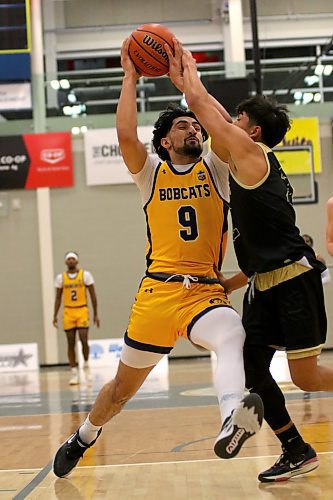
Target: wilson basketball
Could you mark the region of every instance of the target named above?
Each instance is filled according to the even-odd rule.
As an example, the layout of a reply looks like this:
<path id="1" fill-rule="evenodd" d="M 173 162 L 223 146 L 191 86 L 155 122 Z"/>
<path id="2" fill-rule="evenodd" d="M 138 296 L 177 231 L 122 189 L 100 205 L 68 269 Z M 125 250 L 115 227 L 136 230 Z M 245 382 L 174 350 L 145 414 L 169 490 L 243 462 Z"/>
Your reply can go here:
<path id="1" fill-rule="evenodd" d="M 167 53 L 165 49 L 165 43 L 173 50 L 173 42 L 174 34 L 167 28 L 160 24 L 144 24 L 133 31 L 130 37 L 129 54 L 136 68 L 137 72 L 141 75 L 149 77 L 156 77 L 164 75 L 169 72 L 169 61 Z"/>

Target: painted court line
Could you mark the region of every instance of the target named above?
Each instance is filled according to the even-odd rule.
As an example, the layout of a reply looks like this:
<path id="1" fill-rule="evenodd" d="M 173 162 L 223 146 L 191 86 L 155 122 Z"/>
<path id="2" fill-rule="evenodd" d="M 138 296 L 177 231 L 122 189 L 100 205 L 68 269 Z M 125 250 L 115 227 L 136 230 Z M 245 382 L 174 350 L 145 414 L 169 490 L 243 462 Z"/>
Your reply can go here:
<path id="1" fill-rule="evenodd" d="M 22 500 L 26 498 L 42 481 L 48 474 L 50 471 L 52 467 L 52 461 L 50 461 L 33 479 L 30 483 L 23 488 L 17 495 L 13 497 L 13 500 Z"/>
<path id="2" fill-rule="evenodd" d="M 149 462 L 129 464 L 114 464 L 106 465 L 84 466 L 78 467 L 84 469 L 101 469 L 110 468 L 133 467 L 160 465 L 185 464 L 209 462 L 221 462 L 222 460 L 218 458 L 214 459 L 183 460 L 177 461 Z M 27 486 L 12 499 L 14 500 L 23 500 L 39 485 L 52 469 L 52 461 L 50 461 L 35 477 Z M 267 455 L 263 456 L 236 457 L 231 460 L 254 460 L 270 458 L 271 459 L 276 458 L 276 455 Z M 14 469 L 10 470 L 2 470 L 1 472 L 14 472 L 35 471 L 39 469 Z M 317 455 L 333 455 L 333 450 L 328 452 L 318 452 Z"/>

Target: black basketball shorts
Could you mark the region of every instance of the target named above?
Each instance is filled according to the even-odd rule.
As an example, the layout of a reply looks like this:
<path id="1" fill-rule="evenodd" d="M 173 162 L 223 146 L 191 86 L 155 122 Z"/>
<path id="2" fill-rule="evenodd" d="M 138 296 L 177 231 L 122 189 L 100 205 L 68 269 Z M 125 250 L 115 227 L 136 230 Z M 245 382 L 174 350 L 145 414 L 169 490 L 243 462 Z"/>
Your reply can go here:
<path id="1" fill-rule="evenodd" d="M 243 308 L 243 322 L 246 333 L 245 345 L 264 345 L 285 348 L 290 359 L 315 355 L 319 354 L 326 340 L 327 324 L 323 289 L 320 270 L 312 269 L 302 274 L 264 291 L 255 290 L 254 296 L 249 303 L 249 287 L 244 297 Z"/>

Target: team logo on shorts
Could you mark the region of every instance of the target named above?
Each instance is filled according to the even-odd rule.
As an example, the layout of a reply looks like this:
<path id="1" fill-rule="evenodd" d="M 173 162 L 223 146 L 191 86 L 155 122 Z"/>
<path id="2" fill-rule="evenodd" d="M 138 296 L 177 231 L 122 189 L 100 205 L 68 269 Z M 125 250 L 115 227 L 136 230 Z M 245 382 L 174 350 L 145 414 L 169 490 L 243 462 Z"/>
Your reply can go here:
<path id="1" fill-rule="evenodd" d="M 198 179 L 202 181 L 206 179 L 206 175 L 204 171 L 200 170 L 197 174 Z"/>
<path id="2" fill-rule="evenodd" d="M 213 298 L 209 300 L 209 303 L 214 304 L 219 304 L 223 303 L 223 300 L 219 298 Z"/>

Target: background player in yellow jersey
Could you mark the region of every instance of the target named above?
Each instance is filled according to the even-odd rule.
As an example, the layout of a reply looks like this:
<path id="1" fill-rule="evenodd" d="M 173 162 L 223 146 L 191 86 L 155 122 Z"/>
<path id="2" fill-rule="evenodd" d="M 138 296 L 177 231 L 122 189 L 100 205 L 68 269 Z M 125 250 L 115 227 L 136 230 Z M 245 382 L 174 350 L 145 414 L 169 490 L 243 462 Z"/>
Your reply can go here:
<path id="1" fill-rule="evenodd" d="M 68 359 L 72 374 L 69 383 L 73 385 L 79 384 L 79 378 L 77 366 L 75 347 L 76 343 L 76 333 L 78 332 L 79 337 L 82 347 L 82 351 L 84 359 L 84 367 L 86 371 L 86 376 L 89 377 L 88 369 L 89 349 L 88 341 L 89 321 L 89 313 L 86 290 L 88 289 L 90 296 L 94 315 L 93 320 L 95 325 L 99 327 L 100 323 L 97 311 L 97 301 L 94 284 L 94 280 L 92 275 L 88 270 L 78 269 L 78 254 L 74 252 L 68 252 L 65 256 L 65 262 L 67 267 L 66 271 L 57 275 L 55 280 L 56 294 L 54 309 L 53 326 L 58 327 L 57 315 L 63 298 L 63 328 L 66 333 L 68 349 Z"/>
<path id="2" fill-rule="evenodd" d="M 124 160 L 140 190 L 147 223 L 147 271 L 138 291 L 125 336 L 125 342 L 116 377 L 102 388 L 90 413 L 83 425 L 59 448 L 54 460 L 54 471 L 57 476 L 65 476 L 75 467 L 85 450 L 95 442 L 104 424 L 120 411 L 124 405 L 137 391 L 156 364 L 169 353 L 180 336 L 189 338 L 194 344 L 216 352 L 217 366 L 214 382 L 220 408 L 222 428 L 215 441 L 214 451 L 220 458 L 231 458 L 237 454 L 245 440 L 259 430 L 262 422 L 263 412 L 261 399 L 255 393 L 244 397 L 245 382 L 243 362 L 243 346 L 245 335 L 240 317 L 231 306 L 223 288 L 217 280 L 213 267 L 221 267 L 226 241 L 228 201 L 228 169 L 215 153 L 215 145 L 212 141 L 212 151 L 202 159 L 203 142 L 208 136 L 192 112 L 180 107 L 169 108 L 161 114 L 155 125 L 153 142 L 158 156 L 149 155 L 137 135 L 136 83 L 139 77 L 128 55 L 129 39 L 122 46 L 122 65 L 125 74 L 117 110 L 117 132 Z M 214 99 L 214 105 L 227 120 L 232 119 Z"/>

